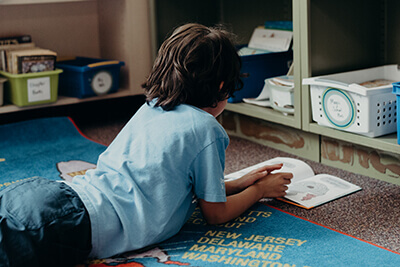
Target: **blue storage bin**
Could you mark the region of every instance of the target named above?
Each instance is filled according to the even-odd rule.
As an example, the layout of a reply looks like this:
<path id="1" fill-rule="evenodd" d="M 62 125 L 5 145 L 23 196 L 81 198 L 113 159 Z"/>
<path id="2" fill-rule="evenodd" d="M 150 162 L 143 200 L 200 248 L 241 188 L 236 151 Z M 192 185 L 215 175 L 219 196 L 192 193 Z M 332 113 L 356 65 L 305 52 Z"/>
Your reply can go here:
<path id="1" fill-rule="evenodd" d="M 396 94 L 396 105 L 397 115 L 397 119 L 399 118 L 400 102 L 400 82 L 397 82 L 392 84 L 393 86 L 393 93 Z M 400 131 L 399 126 L 400 128 L 400 124 L 396 121 L 397 125 L 397 142 L 400 146 Z"/>
<path id="2" fill-rule="evenodd" d="M 77 57 L 73 60 L 60 61 L 56 63 L 57 68 L 63 69 L 63 73 L 59 76 L 59 95 L 83 98 L 92 96 L 108 94 L 117 91 L 119 87 L 119 79 L 120 67 L 124 65 L 122 61 L 98 59 L 83 57 Z"/>
<path id="3" fill-rule="evenodd" d="M 242 80 L 244 84 L 243 89 L 234 93 L 234 96 L 228 99 L 228 103 L 234 103 L 241 102 L 243 98 L 255 98 L 260 94 L 264 86 L 265 79 L 282 75 L 286 75 L 293 60 L 293 50 L 281 52 L 272 52 L 264 54 L 250 55 L 241 56 L 242 64 L 241 72 Z"/>

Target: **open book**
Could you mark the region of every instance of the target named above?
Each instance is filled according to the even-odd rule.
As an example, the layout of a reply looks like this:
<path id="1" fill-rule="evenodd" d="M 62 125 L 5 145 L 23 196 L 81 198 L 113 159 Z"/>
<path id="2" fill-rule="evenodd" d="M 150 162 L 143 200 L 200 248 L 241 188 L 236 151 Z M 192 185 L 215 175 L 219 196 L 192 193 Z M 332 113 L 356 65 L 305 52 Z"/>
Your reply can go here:
<path id="1" fill-rule="evenodd" d="M 361 187 L 355 185 L 335 176 L 327 174 L 315 174 L 311 167 L 303 161 L 298 159 L 283 157 L 277 157 L 224 176 L 226 180 L 230 180 L 239 178 L 251 171 L 266 165 L 270 165 L 284 163 L 281 169 L 273 172 L 289 172 L 293 173 L 293 177 L 287 191 L 287 195 L 283 198 L 278 198 L 278 199 L 306 209 L 310 209 L 336 199 L 355 192 L 361 190 Z"/>

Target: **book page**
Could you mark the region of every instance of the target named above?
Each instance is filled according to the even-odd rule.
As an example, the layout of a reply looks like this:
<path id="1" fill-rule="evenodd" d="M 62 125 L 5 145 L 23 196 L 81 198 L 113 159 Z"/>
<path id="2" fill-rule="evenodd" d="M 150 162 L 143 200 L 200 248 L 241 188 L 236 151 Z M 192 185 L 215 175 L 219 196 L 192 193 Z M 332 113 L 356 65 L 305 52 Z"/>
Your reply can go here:
<path id="1" fill-rule="evenodd" d="M 289 191 L 285 198 L 297 203 L 307 208 L 311 208 L 341 197 L 354 192 L 361 190 L 361 187 L 355 185 L 335 176 L 330 175 L 326 174 L 320 174 L 304 179 L 300 181 L 292 182 L 289 186 Z"/>
<path id="2" fill-rule="evenodd" d="M 227 175 L 225 177 L 226 180 L 231 180 L 239 178 L 253 170 L 268 165 L 272 165 L 276 164 L 283 163 L 282 168 L 273 172 L 273 173 L 280 172 L 288 172 L 293 173 L 292 183 L 295 181 L 299 181 L 308 177 L 315 175 L 311 167 L 306 163 L 304 161 L 292 158 L 282 157 L 277 157 L 257 164 L 238 171 Z"/>

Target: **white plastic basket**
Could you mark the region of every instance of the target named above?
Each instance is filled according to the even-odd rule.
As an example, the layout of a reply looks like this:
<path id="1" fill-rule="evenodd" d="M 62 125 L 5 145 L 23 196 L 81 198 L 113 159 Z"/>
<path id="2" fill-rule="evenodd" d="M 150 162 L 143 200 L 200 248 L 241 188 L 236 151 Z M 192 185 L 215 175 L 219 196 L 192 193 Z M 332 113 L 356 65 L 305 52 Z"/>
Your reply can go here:
<path id="1" fill-rule="evenodd" d="M 397 65 L 388 65 L 379 67 L 347 72 L 311 78 L 303 79 L 303 85 L 310 85 L 311 100 L 312 106 L 312 116 L 314 121 L 321 125 L 356 133 L 371 137 L 375 137 L 395 132 L 397 131 L 397 122 L 396 97 L 392 92 L 392 81 L 400 81 L 400 72 Z M 369 81 L 374 81 L 376 85 L 368 86 L 363 84 Z M 379 85 L 378 80 L 385 80 L 385 83 Z"/>
<path id="2" fill-rule="evenodd" d="M 265 85 L 269 88 L 270 94 L 270 100 L 272 108 L 281 112 L 285 114 L 294 114 L 294 87 L 293 76 L 280 76 L 275 78 L 265 79 Z"/>

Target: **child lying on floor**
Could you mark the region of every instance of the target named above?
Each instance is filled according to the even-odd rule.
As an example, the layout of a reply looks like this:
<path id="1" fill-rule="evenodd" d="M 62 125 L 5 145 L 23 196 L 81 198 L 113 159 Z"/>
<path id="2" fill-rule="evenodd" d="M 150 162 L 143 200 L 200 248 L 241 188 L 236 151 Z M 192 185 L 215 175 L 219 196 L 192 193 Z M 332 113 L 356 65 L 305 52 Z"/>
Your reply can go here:
<path id="1" fill-rule="evenodd" d="M 87 171 L 85 175 L 77 176 L 70 182 L 58 182 L 40 178 L 25 181 L 8 187 L 0 193 L 0 261 L 3 266 L 57 266 L 81 262 L 88 258 L 103 258 L 155 244 L 165 240 L 178 233 L 198 204 L 206 221 L 211 224 L 221 224 L 237 217 L 263 197 L 283 197 L 292 177 L 291 173 L 270 173 L 283 165 L 264 166 L 236 180 L 224 182 L 225 151 L 229 142 L 227 134 L 215 118 L 224 110 L 227 100 L 242 85 L 239 77 L 241 64 L 229 33 L 221 28 L 210 28 L 197 24 L 188 24 L 180 27 L 162 44 L 150 75 L 143 86 L 146 94 L 146 102 L 131 119 L 98 160 L 96 169 Z"/>

